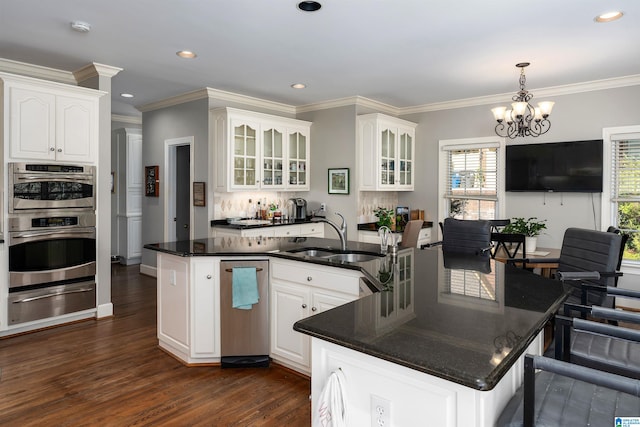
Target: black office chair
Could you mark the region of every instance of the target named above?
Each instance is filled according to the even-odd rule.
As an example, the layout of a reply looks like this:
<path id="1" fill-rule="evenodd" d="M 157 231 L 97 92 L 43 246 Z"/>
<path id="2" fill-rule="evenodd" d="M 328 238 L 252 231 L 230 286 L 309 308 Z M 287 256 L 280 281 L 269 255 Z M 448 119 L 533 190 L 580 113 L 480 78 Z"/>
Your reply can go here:
<path id="1" fill-rule="evenodd" d="M 526 238 L 525 234 L 492 232 L 491 235 L 491 240 L 494 246 L 491 252 L 492 259 L 494 258 L 502 252 L 508 258 L 515 258 L 519 256 L 518 252 L 522 249 L 522 257 L 526 258 Z"/>
<path id="2" fill-rule="evenodd" d="M 452 218 L 445 218 L 443 225 L 443 231 L 442 250 L 447 252 L 454 253 L 472 254 L 474 255 L 485 254 L 489 255 L 492 246 L 491 241 L 490 222 L 483 220 L 460 220 Z"/>
<path id="3" fill-rule="evenodd" d="M 640 330 L 612 325 L 598 321 L 569 317 L 572 311 L 583 311 L 588 314 L 590 319 L 611 320 L 640 324 L 640 313 L 636 313 L 596 306 L 589 307 L 566 304 L 564 309 L 565 316 L 557 315 L 555 319 L 555 339 L 554 358 L 565 361 L 633 378 L 640 379 Z M 638 291 L 628 291 L 635 292 L 636 296 L 640 295 Z M 544 355 L 549 357 L 548 352 Z"/>
<path id="4" fill-rule="evenodd" d="M 589 368 L 546 357 L 526 355 L 524 362 L 524 383 L 506 405 L 496 423 L 497 427 L 534 426 L 597 426 L 612 425 L 614 418 L 622 416 L 637 416 L 640 405 L 640 380 L 634 379 Z"/>
<path id="5" fill-rule="evenodd" d="M 568 228 L 565 232 L 559 258 L 546 258 L 536 259 L 530 258 L 512 259 L 508 262 L 558 263 L 558 272 L 599 272 L 598 278 L 585 278 L 582 282 L 603 287 L 616 285 L 617 281 L 621 248 L 623 238 L 620 234 L 577 228 Z M 586 303 L 590 305 L 598 305 L 612 308 L 614 303 L 613 297 L 604 295 L 600 292 L 588 290 L 586 296 Z M 582 302 L 582 291 L 578 283 L 567 301 L 578 304 Z"/>

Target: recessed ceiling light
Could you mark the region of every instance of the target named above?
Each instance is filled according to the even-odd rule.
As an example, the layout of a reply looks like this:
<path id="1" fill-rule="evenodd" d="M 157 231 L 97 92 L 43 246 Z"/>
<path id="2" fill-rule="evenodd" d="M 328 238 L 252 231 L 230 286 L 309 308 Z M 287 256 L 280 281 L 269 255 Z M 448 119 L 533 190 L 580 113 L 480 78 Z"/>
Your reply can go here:
<path id="1" fill-rule="evenodd" d="M 322 7 L 321 4 L 315 1 L 303 1 L 299 3 L 298 4 L 298 9 L 299 9 L 306 12 L 314 12 L 318 10 Z"/>
<path id="2" fill-rule="evenodd" d="M 302 89 L 306 87 L 306 85 L 302 83 L 296 83 L 291 85 L 291 87 L 295 89 Z"/>
<path id="3" fill-rule="evenodd" d="M 133 98 L 134 96 L 133 94 L 127 93 L 121 93 L 120 96 L 126 98 Z"/>
<path id="4" fill-rule="evenodd" d="M 80 32 L 85 33 L 90 31 L 91 30 L 91 26 L 89 23 L 81 21 L 74 21 L 70 23 L 72 29 L 78 32 Z"/>
<path id="5" fill-rule="evenodd" d="M 197 57 L 197 54 L 194 52 L 186 50 L 184 50 L 176 52 L 176 55 L 182 58 L 191 59 Z"/>
<path id="6" fill-rule="evenodd" d="M 623 15 L 624 13 L 620 11 L 611 11 L 613 12 L 608 12 L 597 16 L 594 20 L 599 23 L 603 23 L 610 22 L 620 19 Z"/>

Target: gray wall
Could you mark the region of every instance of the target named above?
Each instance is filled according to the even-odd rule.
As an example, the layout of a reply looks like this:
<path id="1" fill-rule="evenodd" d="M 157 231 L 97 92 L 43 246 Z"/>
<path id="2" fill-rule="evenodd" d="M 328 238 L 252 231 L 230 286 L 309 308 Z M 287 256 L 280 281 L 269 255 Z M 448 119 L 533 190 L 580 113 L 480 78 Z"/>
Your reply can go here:
<path id="1" fill-rule="evenodd" d="M 164 186 L 163 177 L 165 165 L 165 140 L 176 138 L 194 136 L 194 181 L 199 181 L 208 182 L 209 155 L 208 142 L 208 100 L 207 98 L 170 107 L 143 113 L 143 148 L 142 155 L 144 166 L 156 165 L 160 166 L 160 197 L 143 197 L 142 206 L 142 214 L 144 219 L 142 227 L 142 244 L 164 242 Z M 204 238 L 208 236 L 208 212 L 206 207 L 194 207 L 194 238 Z M 142 265 L 156 266 L 156 253 L 143 248 Z"/>
<path id="2" fill-rule="evenodd" d="M 399 193 L 399 203 L 415 208 L 425 208 L 428 219 L 437 221 L 438 140 L 494 136 L 492 115 L 490 109 L 494 105 L 489 105 L 407 115 L 401 118 L 418 123 L 416 134 L 416 185 L 414 193 Z M 551 116 L 552 129 L 546 134 L 537 138 L 519 138 L 515 140 L 508 140 L 506 144 L 553 142 L 602 138 L 602 130 L 606 127 L 636 125 L 640 123 L 640 86 L 629 87 L 550 97 L 556 104 Z M 566 193 L 560 194 L 518 193 L 506 193 L 506 217 L 536 217 L 548 220 L 548 230 L 539 239 L 538 246 L 560 248 L 565 228 L 572 226 L 586 228 L 600 228 L 601 194 Z"/>
<path id="3" fill-rule="evenodd" d="M 300 195 L 308 200 L 309 209 L 317 210 L 322 202 L 327 203 L 327 219 L 339 222 L 339 217 L 335 216 L 335 212 L 339 212 L 344 215 L 349 226 L 348 240 L 357 240 L 356 222 L 357 208 L 357 197 L 355 173 L 356 106 L 337 107 L 300 114 L 297 118 L 313 122 L 311 129 L 311 191 Z M 350 195 L 344 195 L 328 194 L 328 168 L 350 168 Z M 325 234 L 327 238 L 337 238 L 336 231 L 325 225 Z"/>

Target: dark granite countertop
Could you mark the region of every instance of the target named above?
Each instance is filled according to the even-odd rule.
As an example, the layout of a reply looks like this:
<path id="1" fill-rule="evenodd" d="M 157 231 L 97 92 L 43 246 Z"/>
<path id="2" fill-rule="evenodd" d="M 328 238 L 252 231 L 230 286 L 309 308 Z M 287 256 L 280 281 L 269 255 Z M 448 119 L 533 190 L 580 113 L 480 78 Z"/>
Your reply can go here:
<path id="1" fill-rule="evenodd" d="M 339 240 L 306 237 L 286 238 L 258 238 L 225 237 L 144 245 L 146 249 L 182 256 L 251 256 L 262 255 L 360 271 L 370 283 L 371 290 L 386 290 L 302 320 L 293 325 L 295 330 L 345 347 L 479 390 L 491 390 L 515 362 L 561 305 L 568 292 L 560 283 L 502 263 L 475 257 L 445 257 L 439 247 L 423 250 L 408 248 L 365 262 L 344 262 L 306 256 L 294 252 L 306 248 L 339 248 Z M 348 249 L 352 251 L 379 252 L 379 245 L 349 241 Z M 491 364 L 495 355 L 510 348 L 509 352 L 497 363 Z"/>
<path id="2" fill-rule="evenodd" d="M 245 219 L 240 221 L 247 221 L 247 224 L 237 223 L 229 223 L 227 219 L 217 220 L 210 220 L 210 227 L 218 227 L 232 229 L 251 229 L 268 227 L 277 226 L 283 226 L 301 224 L 312 223 L 311 219 L 310 217 L 304 220 L 295 220 L 277 221 L 263 220 L 265 221 L 257 220 Z"/>
<path id="3" fill-rule="evenodd" d="M 373 222 L 369 223 L 363 223 L 357 224 L 357 229 L 361 231 L 378 231 L 380 227 L 376 222 Z M 426 219 L 423 223 L 422 228 L 429 228 L 433 227 L 433 222 L 431 221 L 426 221 Z M 396 232 L 399 233 L 403 232 L 403 229 L 396 229 L 392 227 L 392 232 Z"/>
<path id="4" fill-rule="evenodd" d="M 491 390 L 517 360 L 564 301 L 568 292 L 560 282 L 543 278 L 526 271 L 491 260 L 477 263 L 478 270 L 466 270 L 458 267 L 470 268 L 475 262 L 463 260 L 452 268 L 444 268 L 443 254 L 438 247 L 398 255 L 398 262 L 389 266 L 394 275 L 389 280 L 389 289 L 299 321 L 293 327 L 298 331 L 376 357 L 479 390 Z"/>
<path id="5" fill-rule="evenodd" d="M 377 276 L 381 264 L 390 262 L 392 255 L 382 256 L 370 261 L 358 262 L 349 262 L 308 256 L 296 252 L 307 248 L 339 250 L 341 241 L 334 239 L 307 237 L 220 237 L 214 238 L 158 243 L 144 245 L 143 248 L 179 256 L 249 256 L 262 255 L 334 267 L 357 270 L 363 273 L 367 284 L 374 293 L 382 288 Z M 380 245 L 349 241 L 347 250 L 353 252 L 362 252 L 374 254 L 380 254 Z M 410 248 L 403 251 L 413 250 Z"/>

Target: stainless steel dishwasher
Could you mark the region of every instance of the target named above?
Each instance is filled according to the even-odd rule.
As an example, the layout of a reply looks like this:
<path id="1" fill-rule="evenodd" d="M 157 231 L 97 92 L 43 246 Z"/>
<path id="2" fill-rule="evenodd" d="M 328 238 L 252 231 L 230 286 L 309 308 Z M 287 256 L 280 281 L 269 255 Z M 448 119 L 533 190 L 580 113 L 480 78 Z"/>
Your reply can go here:
<path id="1" fill-rule="evenodd" d="M 269 367 L 269 310 L 268 261 L 244 260 L 223 260 L 220 264 L 220 307 L 221 337 L 221 367 Z M 248 310 L 233 308 L 232 304 L 233 292 L 233 271 L 234 267 L 256 267 L 259 301 Z"/>

